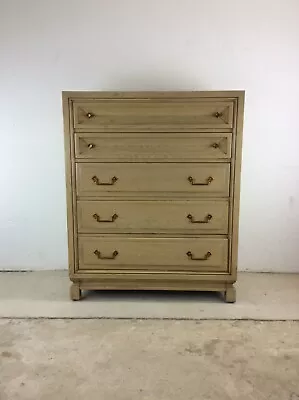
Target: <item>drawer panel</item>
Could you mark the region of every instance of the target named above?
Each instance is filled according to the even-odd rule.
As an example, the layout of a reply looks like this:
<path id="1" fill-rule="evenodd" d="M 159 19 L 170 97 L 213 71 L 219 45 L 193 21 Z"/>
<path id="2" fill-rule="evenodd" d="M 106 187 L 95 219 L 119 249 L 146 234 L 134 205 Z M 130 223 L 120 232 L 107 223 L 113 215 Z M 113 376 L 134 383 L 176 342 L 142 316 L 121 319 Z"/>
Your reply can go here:
<path id="1" fill-rule="evenodd" d="M 203 194 L 209 196 L 224 197 L 229 195 L 230 168 L 230 163 L 140 163 L 136 164 L 132 163 L 76 163 L 77 194 L 80 196 L 129 195 L 134 196 L 138 195 L 157 196 L 173 194 L 179 194 L 191 196 Z"/>
<path id="2" fill-rule="evenodd" d="M 229 159 L 231 156 L 231 134 L 227 133 L 211 134 L 154 134 L 145 134 L 141 133 L 137 134 L 129 133 L 131 134 L 91 134 L 81 133 L 75 135 L 75 151 L 77 159 L 96 159 L 100 161 L 131 162 L 151 161 L 155 162 L 192 161 L 197 162 L 201 160 L 218 159 Z"/>
<path id="3" fill-rule="evenodd" d="M 80 233 L 173 233 L 196 234 L 228 234 L 228 201 L 224 200 L 204 201 L 205 200 L 187 201 L 169 201 L 165 200 L 161 201 L 151 201 L 147 200 L 133 201 L 126 200 L 122 201 L 79 201 L 77 205 L 78 229 Z"/>
<path id="4" fill-rule="evenodd" d="M 79 239 L 79 270 L 137 270 L 178 270 L 202 273 L 203 272 L 227 272 L 228 268 L 228 240 L 219 238 L 148 238 L 126 237 L 119 238 L 115 237 L 81 237 Z"/>
<path id="5" fill-rule="evenodd" d="M 233 122 L 233 101 L 223 101 L 215 99 L 213 102 L 205 99 L 116 99 L 99 99 L 95 101 L 76 101 L 73 103 L 74 123 L 75 129 L 100 129 L 111 128 L 125 130 L 131 126 L 138 127 L 141 131 L 143 127 L 150 127 L 150 130 L 157 131 L 178 128 L 178 126 L 203 128 L 228 129 L 232 128 Z"/>

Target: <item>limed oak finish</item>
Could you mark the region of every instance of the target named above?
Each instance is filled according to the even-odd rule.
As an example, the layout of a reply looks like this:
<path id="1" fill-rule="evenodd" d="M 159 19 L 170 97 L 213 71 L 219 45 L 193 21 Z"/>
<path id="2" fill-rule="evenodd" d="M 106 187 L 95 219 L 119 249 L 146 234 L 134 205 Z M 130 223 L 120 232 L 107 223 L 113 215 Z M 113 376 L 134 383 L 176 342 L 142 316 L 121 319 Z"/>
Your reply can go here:
<path id="1" fill-rule="evenodd" d="M 65 135 L 69 260 L 69 275 L 72 282 L 70 293 L 72 300 L 81 299 L 81 290 L 100 290 L 111 289 L 220 291 L 228 303 L 236 300 L 234 285 L 237 274 L 237 258 L 241 151 L 244 99 L 244 91 L 224 91 L 220 92 L 63 92 L 63 103 Z"/>

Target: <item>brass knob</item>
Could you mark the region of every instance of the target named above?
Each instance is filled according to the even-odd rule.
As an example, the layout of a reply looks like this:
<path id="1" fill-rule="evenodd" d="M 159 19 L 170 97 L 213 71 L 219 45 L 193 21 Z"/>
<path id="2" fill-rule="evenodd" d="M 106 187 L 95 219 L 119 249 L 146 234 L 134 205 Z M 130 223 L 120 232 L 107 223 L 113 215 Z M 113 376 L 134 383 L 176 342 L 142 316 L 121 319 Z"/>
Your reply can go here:
<path id="1" fill-rule="evenodd" d="M 210 146 L 213 147 L 215 149 L 219 148 L 219 144 L 215 142 L 216 143 L 214 143 Z"/>
<path id="2" fill-rule="evenodd" d="M 85 115 L 90 119 L 94 117 L 94 114 L 90 112 L 89 112 Z"/>
<path id="3" fill-rule="evenodd" d="M 95 146 L 95 144 L 91 143 L 89 143 L 88 146 L 89 149 L 93 149 Z"/>
<path id="4" fill-rule="evenodd" d="M 217 112 L 214 114 L 216 118 L 218 118 L 222 117 L 223 114 L 218 112 Z"/>

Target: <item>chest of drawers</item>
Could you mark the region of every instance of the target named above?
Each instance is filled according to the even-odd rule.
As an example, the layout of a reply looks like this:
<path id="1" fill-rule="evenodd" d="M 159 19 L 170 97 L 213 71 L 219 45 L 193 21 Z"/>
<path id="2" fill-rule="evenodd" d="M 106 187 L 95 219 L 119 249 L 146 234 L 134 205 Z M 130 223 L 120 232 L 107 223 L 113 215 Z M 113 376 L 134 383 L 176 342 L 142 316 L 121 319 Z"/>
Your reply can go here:
<path id="1" fill-rule="evenodd" d="M 114 289 L 218 291 L 223 292 L 226 302 L 234 302 L 237 264 L 240 175 L 244 95 L 244 91 L 227 91 L 223 92 L 63 92 L 63 104 L 65 135 L 68 231 L 69 263 L 69 275 L 72 282 L 70 293 L 73 300 L 81 299 L 81 290 L 101 290 Z"/>

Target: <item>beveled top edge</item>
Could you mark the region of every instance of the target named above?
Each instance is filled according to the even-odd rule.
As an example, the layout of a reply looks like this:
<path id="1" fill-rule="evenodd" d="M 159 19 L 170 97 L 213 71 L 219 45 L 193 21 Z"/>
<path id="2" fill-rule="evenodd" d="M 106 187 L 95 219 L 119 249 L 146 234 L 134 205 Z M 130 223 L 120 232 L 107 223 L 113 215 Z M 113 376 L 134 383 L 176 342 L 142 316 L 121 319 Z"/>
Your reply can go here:
<path id="1" fill-rule="evenodd" d="M 156 98 L 244 98 L 245 94 L 245 90 L 229 90 L 227 91 L 62 91 L 62 96 L 64 99 L 71 98 L 75 99 L 78 98 L 88 98 L 92 99 L 111 98 L 118 98 L 122 99 L 129 98 L 149 98 L 147 99 Z"/>

